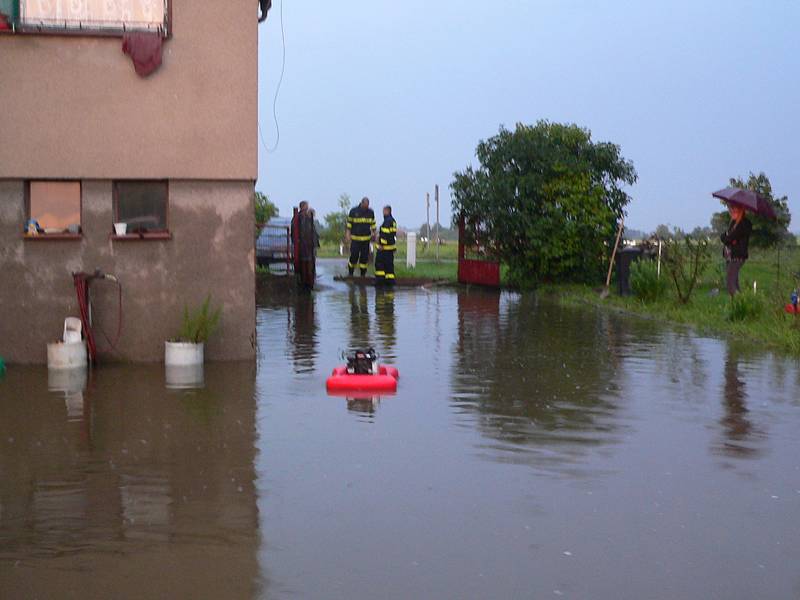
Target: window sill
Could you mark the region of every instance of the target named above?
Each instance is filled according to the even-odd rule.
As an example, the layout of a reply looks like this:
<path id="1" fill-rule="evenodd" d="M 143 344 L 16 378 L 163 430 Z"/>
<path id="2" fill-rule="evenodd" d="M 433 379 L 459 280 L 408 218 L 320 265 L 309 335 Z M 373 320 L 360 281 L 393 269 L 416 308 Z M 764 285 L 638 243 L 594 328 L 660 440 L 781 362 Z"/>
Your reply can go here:
<path id="1" fill-rule="evenodd" d="M 43 233 L 38 235 L 22 234 L 23 240 L 38 241 L 72 240 L 81 240 L 83 236 L 79 234 L 64 233 L 60 234 L 47 234 Z"/>
<path id="2" fill-rule="evenodd" d="M 113 28 L 105 29 L 101 28 L 59 27 L 52 27 L 32 25 L 26 25 L 24 26 L 19 26 L 15 29 L 4 29 L 0 30 L 0 36 L 4 35 L 43 36 L 60 36 L 94 38 L 123 38 L 127 30 Z M 159 34 L 164 40 L 172 38 L 171 33 L 166 33 L 162 30 L 153 31 Z M 140 29 L 134 29 L 129 32 L 148 32 L 148 30 Z"/>
<path id="3" fill-rule="evenodd" d="M 150 233 L 134 233 L 122 235 L 112 234 L 110 236 L 111 241 L 146 241 L 171 240 L 172 236 L 170 232 L 152 232 Z"/>

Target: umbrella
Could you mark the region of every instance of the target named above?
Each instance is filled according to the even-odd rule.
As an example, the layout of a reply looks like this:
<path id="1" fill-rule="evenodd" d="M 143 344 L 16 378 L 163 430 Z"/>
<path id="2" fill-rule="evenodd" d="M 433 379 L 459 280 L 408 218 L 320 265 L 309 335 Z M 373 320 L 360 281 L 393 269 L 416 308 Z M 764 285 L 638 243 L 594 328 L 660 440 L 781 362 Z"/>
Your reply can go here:
<path id="1" fill-rule="evenodd" d="M 749 190 L 738 188 L 726 188 L 713 193 L 712 196 L 720 199 L 729 204 L 735 204 L 764 217 L 774 220 L 777 218 L 773 208 L 769 202 L 755 192 Z"/>

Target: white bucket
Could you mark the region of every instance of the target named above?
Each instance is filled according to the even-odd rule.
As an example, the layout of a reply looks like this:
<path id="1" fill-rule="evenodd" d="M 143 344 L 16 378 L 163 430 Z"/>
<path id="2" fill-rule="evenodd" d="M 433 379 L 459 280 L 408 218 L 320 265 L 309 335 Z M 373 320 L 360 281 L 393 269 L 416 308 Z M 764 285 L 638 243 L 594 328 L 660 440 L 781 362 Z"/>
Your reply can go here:
<path id="1" fill-rule="evenodd" d="M 68 343 L 57 342 L 47 344 L 47 361 L 48 369 L 60 370 L 61 369 L 73 369 L 87 366 L 88 362 L 86 345 L 84 341 Z"/>
<path id="2" fill-rule="evenodd" d="M 115 234 L 119 236 L 121 236 L 126 235 L 127 231 L 127 223 L 121 222 L 119 223 L 114 223 Z"/>
<path id="3" fill-rule="evenodd" d="M 171 366 L 192 365 L 202 365 L 204 361 L 204 343 L 199 343 L 171 342 L 167 341 L 165 344 L 165 365 Z"/>

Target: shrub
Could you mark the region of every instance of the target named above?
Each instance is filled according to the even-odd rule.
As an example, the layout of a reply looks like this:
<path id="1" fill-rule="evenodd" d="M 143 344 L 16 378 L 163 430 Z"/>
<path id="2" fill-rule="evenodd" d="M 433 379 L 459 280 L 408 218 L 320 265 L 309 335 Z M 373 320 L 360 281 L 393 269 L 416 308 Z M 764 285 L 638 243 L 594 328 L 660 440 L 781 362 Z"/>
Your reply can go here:
<path id="1" fill-rule="evenodd" d="M 203 303 L 197 310 L 190 312 L 188 307 L 184 305 L 183 320 L 179 335 L 179 340 L 185 342 L 197 343 L 206 342 L 218 326 L 221 315 L 221 307 L 212 310 L 210 304 L 212 296 L 208 295 Z"/>
<path id="2" fill-rule="evenodd" d="M 764 312 L 765 306 L 762 296 L 751 292 L 743 292 L 735 295 L 731 300 L 728 312 L 728 320 L 732 322 L 752 321 L 761 316 Z"/>
<path id="3" fill-rule="evenodd" d="M 651 260 L 640 260 L 635 262 L 631 266 L 630 283 L 631 289 L 636 297 L 647 303 L 656 301 L 664 297 L 667 291 L 668 285 L 668 281 L 666 275 L 659 277 L 656 263 Z"/>
<path id="4" fill-rule="evenodd" d="M 694 290 L 698 285 L 711 260 L 711 249 L 707 239 L 686 234 L 676 228 L 671 238 L 666 241 L 664 264 L 674 284 L 678 300 L 682 304 L 688 303 Z"/>

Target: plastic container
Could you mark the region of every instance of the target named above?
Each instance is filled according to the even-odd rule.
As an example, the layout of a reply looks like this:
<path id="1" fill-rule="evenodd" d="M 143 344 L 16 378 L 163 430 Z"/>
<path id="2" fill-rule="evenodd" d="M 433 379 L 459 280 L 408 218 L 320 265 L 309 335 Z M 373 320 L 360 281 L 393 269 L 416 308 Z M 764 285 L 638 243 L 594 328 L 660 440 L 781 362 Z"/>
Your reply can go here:
<path id="1" fill-rule="evenodd" d="M 58 370 L 65 369 L 74 369 L 88 366 L 86 342 L 82 341 L 70 343 L 57 342 L 47 344 L 47 361 L 48 369 Z"/>
<path id="2" fill-rule="evenodd" d="M 66 343 L 73 343 L 80 342 L 82 338 L 82 323 L 80 319 L 75 317 L 66 317 L 64 325 L 63 341 Z"/>
<path id="3" fill-rule="evenodd" d="M 165 365 L 172 366 L 202 365 L 204 361 L 204 343 L 173 342 L 167 341 L 165 344 Z"/>
<path id="4" fill-rule="evenodd" d="M 114 223 L 115 234 L 119 236 L 121 236 L 126 235 L 127 231 L 127 223 L 121 222 L 119 223 Z"/>
<path id="5" fill-rule="evenodd" d="M 622 296 L 630 296 L 632 293 L 630 286 L 630 280 L 631 266 L 634 261 L 639 260 L 642 254 L 642 250 L 637 247 L 626 247 L 617 252 L 616 258 L 618 293 Z"/>

